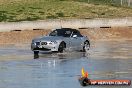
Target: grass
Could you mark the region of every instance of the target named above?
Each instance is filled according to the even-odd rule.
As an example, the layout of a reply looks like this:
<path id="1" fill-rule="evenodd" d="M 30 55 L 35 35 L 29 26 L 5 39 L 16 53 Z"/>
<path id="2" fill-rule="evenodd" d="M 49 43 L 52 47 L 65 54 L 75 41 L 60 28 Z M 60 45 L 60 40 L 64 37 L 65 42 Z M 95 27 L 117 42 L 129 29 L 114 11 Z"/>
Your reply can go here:
<path id="1" fill-rule="evenodd" d="M 111 0 L 105 0 L 105 1 L 109 1 L 105 3 L 101 1 L 103 1 L 103 0 L 92 0 L 92 2 L 90 3 L 85 2 L 88 0 L 0 0 L 0 22 L 8 22 L 23 21 L 27 21 L 25 20 L 31 21 L 38 20 L 53 19 L 57 19 L 82 18 L 82 19 L 87 18 L 108 18 L 123 17 L 127 17 L 127 16 L 131 17 L 132 15 L 132 10 L 131 8 L 115 6 L 116 5 L 107 4 L 111 2 L 108 2 Z"/>

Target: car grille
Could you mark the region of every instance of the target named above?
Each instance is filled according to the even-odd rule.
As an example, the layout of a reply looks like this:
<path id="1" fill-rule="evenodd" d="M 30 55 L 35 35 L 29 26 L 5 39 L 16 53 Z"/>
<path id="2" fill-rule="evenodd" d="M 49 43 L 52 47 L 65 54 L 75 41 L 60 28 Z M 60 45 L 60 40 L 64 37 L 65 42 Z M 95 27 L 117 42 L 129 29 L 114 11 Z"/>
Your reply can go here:
<path id="1" fill-rule="evenodd" d="M 36 45 L 47 45 L 47 42 L 36 42 Z"/>
<path id="2" fill-rule="evenodd" d="M 41 42 L 41 45 L 47 45 L 47 42 Z"/>

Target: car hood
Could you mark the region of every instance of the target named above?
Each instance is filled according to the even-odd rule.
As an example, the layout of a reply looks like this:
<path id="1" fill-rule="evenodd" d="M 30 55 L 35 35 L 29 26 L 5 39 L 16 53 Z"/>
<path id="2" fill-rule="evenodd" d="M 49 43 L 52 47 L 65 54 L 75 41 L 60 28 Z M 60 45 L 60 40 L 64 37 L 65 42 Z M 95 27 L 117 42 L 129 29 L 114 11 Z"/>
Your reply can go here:
<path id="1" fill-rule="evenodd" d="M 42 37 L 34 39 L 34 41 L 51 41 L 62 40 L 64 38 L 60 36 L 45 36 L 43 37 Z"/>

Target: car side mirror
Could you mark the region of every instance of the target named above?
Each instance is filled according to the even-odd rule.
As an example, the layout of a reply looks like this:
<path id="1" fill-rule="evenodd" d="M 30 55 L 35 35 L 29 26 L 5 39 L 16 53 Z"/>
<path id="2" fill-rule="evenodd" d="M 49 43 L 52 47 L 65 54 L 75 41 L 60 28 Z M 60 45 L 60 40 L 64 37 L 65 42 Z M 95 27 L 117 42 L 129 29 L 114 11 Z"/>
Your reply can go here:
<path id="1" fill-rule="evenodd" d="M 76 38 L 77 36 L 78 35 L 73 35 L 73 38 Z"/>

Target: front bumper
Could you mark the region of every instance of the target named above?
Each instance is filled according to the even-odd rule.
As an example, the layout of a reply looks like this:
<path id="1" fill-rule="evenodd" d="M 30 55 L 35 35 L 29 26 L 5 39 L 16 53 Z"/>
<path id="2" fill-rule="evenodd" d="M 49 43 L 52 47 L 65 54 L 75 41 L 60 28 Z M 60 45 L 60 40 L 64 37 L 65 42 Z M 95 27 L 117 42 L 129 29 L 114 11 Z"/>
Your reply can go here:
<path id="1" fill-rule="evenodd" d="M 32 51 L 58 51 L 58 44 L 48 44 L 48 43 L 45 45 L 38 44 L 34 43 L 32 43 L 31 46 Z"/>
<path id="2" fill-rule="evenodd" d="M 41 48 L 37 47 L 32 50 L 34 51 L 51 51 L 51 49 L 45 48 Z"/>

